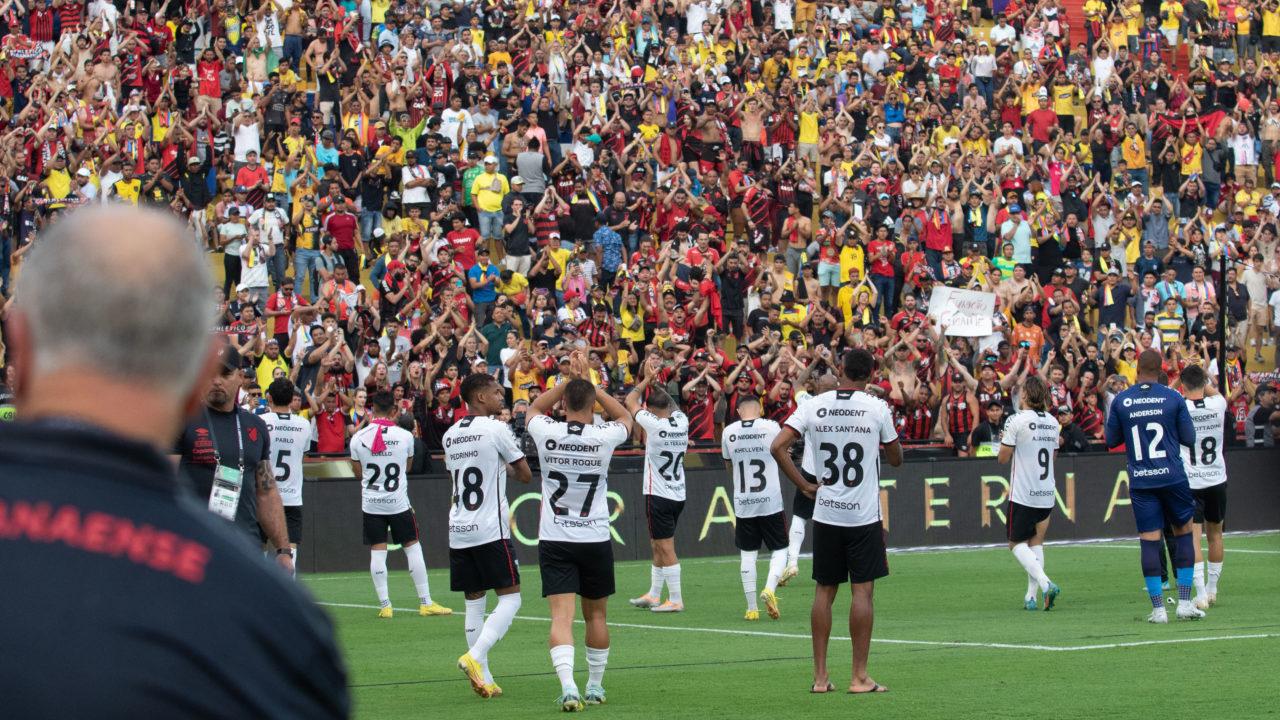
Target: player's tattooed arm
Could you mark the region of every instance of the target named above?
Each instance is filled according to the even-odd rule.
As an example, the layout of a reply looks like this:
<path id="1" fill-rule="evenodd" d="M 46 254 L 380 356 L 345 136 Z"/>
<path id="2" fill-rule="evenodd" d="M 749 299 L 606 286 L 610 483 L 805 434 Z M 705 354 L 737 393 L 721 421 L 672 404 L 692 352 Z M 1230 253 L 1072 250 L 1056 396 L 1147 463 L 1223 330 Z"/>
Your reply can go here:
<path id="1" fill-rule="evenodd" d="M 259 463 L 255 473 L 256 488 L 259 493 L 266 493 L 276 489 L 276 481 L 271 467 L 265 463 Z"/>

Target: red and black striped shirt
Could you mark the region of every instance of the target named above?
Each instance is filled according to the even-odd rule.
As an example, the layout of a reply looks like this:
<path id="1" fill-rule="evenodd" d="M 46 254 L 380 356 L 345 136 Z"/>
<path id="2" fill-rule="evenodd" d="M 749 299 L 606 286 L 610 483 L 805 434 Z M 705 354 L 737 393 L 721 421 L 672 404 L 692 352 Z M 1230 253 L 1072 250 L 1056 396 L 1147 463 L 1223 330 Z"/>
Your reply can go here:
<path id="1" fill-rule="evenodd" d="M 952 392 L 947 395 L 945 405 L 946 406 L 948 429 L 952 436 L 956 438 L 967 438 L 973 429 L 973 417 L 971 413 L 970 398 L 967 392 L 956 393 Z"/>

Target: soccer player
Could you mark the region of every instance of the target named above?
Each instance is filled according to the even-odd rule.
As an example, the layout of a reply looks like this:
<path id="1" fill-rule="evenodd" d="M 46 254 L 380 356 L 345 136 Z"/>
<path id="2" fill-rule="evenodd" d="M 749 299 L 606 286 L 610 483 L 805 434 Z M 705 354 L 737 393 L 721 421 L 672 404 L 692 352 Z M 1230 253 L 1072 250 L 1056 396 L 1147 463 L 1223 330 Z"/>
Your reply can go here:
<path id="1" fill-rule="evenodd" d="M 1027 572 L 1028 582 L 1024 603 L 1026 610 L 1037 610 L 1037 590 L 1044 593 L 1044 610 L 1051 610 L 1061 589 L 1045 575 L 1043 545 L 1054 503 L 1055 484 L 1054 461 L 1059 442 L 1060 424 L 1048 411 L 1050 393 L 1046 382 L 1038 375 L 1029 375 L 1024 381 L 1020 395 L 1023 408 L 1006 422 L 998 457 L 1000 464 L 1012 462 L 1007 517 L 1008 541 L 1013 555 Z"/>
<path id="2" fill-rule="evenodd" d="M 842 361 L 843 380 L 836 390 L 825 392 L 798 408 L 786 421 L 770 450 L 779 467 L 798 488 L 815 497 L 813 520 L 813 577 L 817 585 L 811 616 L 814 663 L 813 693 L 833 692 L 827 668 L 827 649 L 832 623 L 832 606 L 840 584 L 851 582 L 852 596 L 849 625 L 853 649 L 849 692 L 856 694 L 887 691 L 866 674 L 874 611 L 872 599 L 875 579 L 889 575 L 879 501 L 879 456 L 882 443 L 886 462 L 895 467 L 902 463 L 902 451 L 888 404 L 864 390 L 875 368 L 875 358 L 861 347 L 848 351 Z M 789 455 L 791 444 L 801 436 L 815 449 L 817 484 L 805 480 Z"/>
<path id="3" fill-rule="evenodd" d="M 467 676 L 475 692 L 484 699 L 502 694 L 489 669 L 488 653 L 506 633 L 521 605 L 518 567 L 511 539 L 510 514 L 506 493 L 507 468 L 518 482 L 530 483 L 531 471 L 509 425 L 492 417 L 504 410 L 504 387 L 488 374 L 476 373 L 464 378 L 459 393 L 471 412 L 444 432 L 445 465 L 453 486 L 449 518 L 450 575 L 452 591 L 465 593 L 465 629 L 468 651 L 458 659 L 458 666 Z M 498 599 L 494 612 L 485 618 L 487 590 L 495 590 Z"/>
<path id="4" fill-rule="evenodd" d="M 1217 586 L 1222 570 L 1224 556 L 1222 531 L 1225 518 L 1227 473 L 1222 453 L 1224 426 L 1228 406 L 1224 397 L 1213 388 L 1203 367 L 1199 365 L 1190 365 L 1183 370 L 1180 376 L 1187 407 L 1195 430 L 1195 440 L 1191 447 L 1181 446 L 1181 456 L 1195 503 L 1192 527 L 1192 543 L 1195 554 L 1195 572 L 1193 578 L 1195 590 L 1194 606 L 1203 611 L 1216 602 Z M 1202 530 L 1208 539 L 1208 580 L 1207 585 L 1200 541 Z"/>
<path id="5" fill-rule="evenodd" d="M 789 540 L 785 568 L 779 580 L 778 586 L 785 586 L 793 578 L 799 574 L 798 559 L 806 534 L 806 524 L 812 517 L 814 505 L 813 498 L 805 494 L 800 488 L 796 488 L 792 505 L 792 517 L 789 533 Z M 816 484 L 814 452 L 800 437 L 792 448 L 793 462 L 799 461 L 802 475 L 812 484 Z M 840 381 L 833 375 L 828 373 L 819 377 L 816 382 L 816 390 L 819 395 L 835 389 Z M 800 406 L 811 401 L 815 396 L 811 396 L 799 402 Z"/>
<path id="6" fill-rule="evenodd" d="M 1179 598 L 1176 614 L 1179 619 L 1198 619 L 1206 614 L 1191 603 L 1194 551 L 1191 533 L 1195 504 L 1180 455 L 1180 446 L 1191 446 L 1196 438 L 1195 428 L 1183 397 L 1158 381 L 1163 367 L 1159 351 L 1147 350 L 1139 354 L 1136 382 L 1113 398 L 1105 427 L 1106 443 L 1110 449 L 1124 444 L 1127 457 L 1131 502 L 1140 538 L 1143 575 L 1153 609 L 1147 620 L 1153 623 L 1168 623 L 1160 577 L 1160 555 L 1162 551 L 1162 529 L 1167 518 L 1173 525 L 1176 551 L 1175 566 Z"/>
<path id="7" fill-rule="evenodd" d="M 735 530 L 735 544 L 740 552 L 742 584 L 747 604 L 746 621 L 755 621 L 759 619 L 756 591 L 758 551 L 763 543 L 771 552 L 768 573 L 764 589 L 759 596 L 771 618 L 776 620 L 780 618 L 776 590 L 787 559 L 787 534 L 776 463 L 770 453 L 772 443 L 782 429 L 775 421 L 762 417 L 761 405 L 755 397 L 740 400 L 738 410 L 740 419 L 725 428 L 722 435 L 722 456 L 729 462 L 734 494 L 734 508 L 737 519 Z"/>
<path id="8" fill-rule="evenodd" d="M 280 378 L 273 381 L 267 388 L 270 411 L 261 416 L 268 429 L 270 459 L 283 504 L 288 540 L 293 551 L 295 577 L 298 558 L 298 544 L 301 538 L 303 471 L 303 458 L 309 447 L 313 434 L 313 429 L 309 421 L 292 412 L 292 404 L 298 392 L 291 381 L 285 378 Z"/>
<path id="9" fill-rule="evenodd" d="M 631 605 L 658 613 L 680 612 L 684 610 L 681 588 L 680 566 L 675 549 L 675 528 L 685 503 L 684 457 L 687 450 L 689 421 L 666 392 L 649 386 L 657 371 L 657 364 L 647 364 L 645 375 L 625 399 L 626 408 L 633 416 L 637 434 L 642 435 L 645 446 L 645 458 L 643 488 L 653 559 L 651 570 L 651 585 L 645 594 L 629 601 Z M 662 602 L 661 596 L 664 583 L 669 590 L 668 601 Z"/>
<path id="10" fill-rule="evenodd" d="M 409 502 L 407 490 L 407 471 L 412 462 L 413 438 L 411 433 L 397 426 L 393 418 L 398 412 L 392 392 L 380 391 L 368 398 L 372 417 L 369 424 L 355 433 L 350 440 L 350 458 L 362 485 L 363 537 L 371 552 L 371 575 L 379 603 L 378 618 L 391 618 L 393 613 L 388 593 L 387 574 L 387 546 L 388 532 L 393 541 L 403 547 L 419 599 L 419 614 L 423 616 L 450 615 L 452 610 L 433 602 L 430 595 L 427 570 L 421 547 L 415 514 Z"/>
<path id="11" fill-rule="evenodd" d="M 551 616 L 550 655 L 563 690 L 557 702 L 565 712 L 582 711 L 586 704 L 604 704 L 606 697 L 602 683 L 609 652 L 609 637 L 606 622 L 607 598 L 615 592 L 614 564 L 607 498 L 607 475 L 612 452 L 630 436 L 633 421 L 622 404 L 589 381 L 590 369 L 583 351 L 577 351 L 566 369 L 571 379 L 540 395 L 530 407 L 527 431 L 537 446 L 542 480 L 539 533 L 539 560 L 543 594 L 549 602 Z M 589 673 L 585 695 L 580 695 L 574 677 L 574 649 L 572 629 L 575 613 L 575 595 L 581 598 L 582 613 L 586 626 L 586 656 Z M 593 426 L 595 403 L 599 403 L 612 421 Z M 566 421 L 555 421 L 548 413 L 562 400 Z"/>

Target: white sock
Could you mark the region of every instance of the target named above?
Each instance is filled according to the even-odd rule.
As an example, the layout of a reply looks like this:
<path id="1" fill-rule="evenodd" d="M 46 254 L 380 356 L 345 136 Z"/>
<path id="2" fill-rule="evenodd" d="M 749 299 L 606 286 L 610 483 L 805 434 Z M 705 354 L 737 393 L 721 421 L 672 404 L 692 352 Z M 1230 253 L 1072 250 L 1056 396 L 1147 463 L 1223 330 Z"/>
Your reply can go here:
<path id="1" fill-rule="evenodd" d="M 482 597 L 473 600 L 469 599 L 465 600 L 465 613 L 464 630 L 469 653 L 480 635 L 482 628 L 485 623 L 485 616 L 487 597 Z M 484 672 L 485 682 L 492 683 L 492 677 L 489 671 L 487 660 L 481 660 L 477 658 Z"/>
<path id="2" fill-rule="evenodd" d="M 680 573 L 680 563 L 663 568 L 666 583 L 669 593 L 669 601 L 678 604 L 682 604 L 681 584 Z"/>
<path id="3" fill-rule="evenodd" d="M 664 582 L 664 576 L 663 569 L 657 566 L 651 565 L 651 583 L 647 595 L 656 599 L 660 599 Z"/>
<path id="4" fill-rule="evenodd" d="M 743 591 L 746 598 L 748 611 L 758 611 L 756 595 L 757 569 L 756 564 L 758 556 L 758 551 L 740 551 L 740 572 Z"/>
<path id="5" fill-rule="evenodd" d="M 1028 582 L 1026 594 L 1026 598 L 1032 600 L 1036 599 L 1037 591 L 1039 586 L 1034 576 L 1028 575 Z M 1029 546 L 1036 557 L 1037 562 L 1043 571 L 1044 565 L 1044 553 L 1042 544 L 1035 546 Z"/>
<path id="6" fill-rule="evenodd" d="M 799 552 L 805 538 L 806 528 L 806 522 L 803 518 L 793 517 L 789 533 L 789 544 L 786 557 L 786 565 L 789 567 L 797 565 Z"/>
<path id="7" fill-rule="evenodd" d="M 473 658 L 483 663 L 487 663 L 487 655 L 490 650 L 506 633 L 521 605 L 521 597 L 519 593 L 514 593 L 499 596 L 495 609 L 485 621 L 477 639 L 470 649 Z"/>
<path id="8" fill-rule="evenodd" d="M 1209 561 L 1208 566 L 1207 591 L 1216 595 L 1218 583 L 1222 572 L 1223 563 Z"/>
<path id="9" fill-rule="evenodd" d="M 465 614 L 464 629 L 468 651 L 475 645 L 484 624 L 487 600 L 486 596 L 474 600 L 470 599 L 465 600 Z"/>
<path id="10" fill-rule="evenodd" d="M 370 570 L 373 583 L 380 607 L 388 607 L 390 603 L 388 592 L 387 573 L 387 550 L 371 550 Z"/>
<path id="11" fill-rule="evenodd" d="M 1012 549 L 1014 556 L 1026 571 L 1028 575 L 1032 577 L 1040 590 L 1047 590 L 1049 583 L 1048 579 L 1036 558 L 1034 551 L 1025 542 L 1016 544 Z"/>
<path id="12" fill-rule="evenodd" d="M 602 682 L 606 667 L 609 653 L 609 648 L 593 648 L 589 646 L 586 649 L 586 656 L 589 672 L 588 685 L 602 685 Z"/>
<path id="13" fill-rule="evenodd" d="M 562 686 L 562 694 L 578 695 L 578 689 L 573 677 L 574 667 L 574 645 L 560 645 L 551 648 L 550 653 L 553 665 Z"/>
<path id="14" fill-rule="evenodd" d="M 1203 562 L 1196 564 L 1194 568 L 1193 580 L 1193 584 L 1195 592 L 1195 596 L 1199 597 L 1206 594 L 1206 570 Z"/>
<path id="15" fill-rule="evenodd" d="M 771 554 L 765 588 L 771 591 L 776 590 L 780 577 L 786 566 L 787 558 L 787 551 L 783 550 L 777 550 Z"/>
<path id="16" fill-rule="evenodd" d="M 408 567 L 419 597 L 420 605 L 432 605 L 427 570 L 420 543 L 416 543 L 403 549 L 408 561 Z"/>

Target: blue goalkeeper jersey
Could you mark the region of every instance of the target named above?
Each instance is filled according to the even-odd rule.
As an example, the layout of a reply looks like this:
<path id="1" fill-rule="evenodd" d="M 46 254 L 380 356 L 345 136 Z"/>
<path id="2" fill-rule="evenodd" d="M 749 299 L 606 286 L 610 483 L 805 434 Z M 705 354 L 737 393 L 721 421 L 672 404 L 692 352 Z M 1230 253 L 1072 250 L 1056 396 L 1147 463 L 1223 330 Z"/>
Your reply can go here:
<path id="1" fill-rule="evenodd" d="M 1154 383 L 1140 383 L 1124 390 L 1114 398 L 1109 411 L 1105 428 L 1108 447 L 1125 446 L 1128 463 L 1129 483 L 1131 489 L 1148 489 L 1188 482 L 1182 460 L 1180 446 L 1194 446 L 1195 428 L 1183 397 L 1165 385 Z"/>

